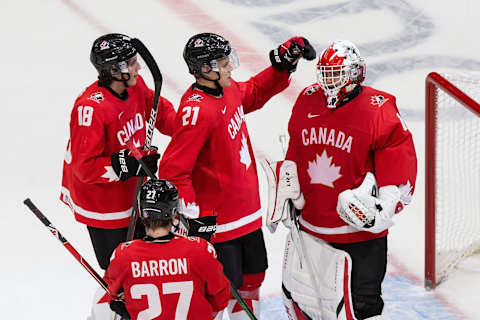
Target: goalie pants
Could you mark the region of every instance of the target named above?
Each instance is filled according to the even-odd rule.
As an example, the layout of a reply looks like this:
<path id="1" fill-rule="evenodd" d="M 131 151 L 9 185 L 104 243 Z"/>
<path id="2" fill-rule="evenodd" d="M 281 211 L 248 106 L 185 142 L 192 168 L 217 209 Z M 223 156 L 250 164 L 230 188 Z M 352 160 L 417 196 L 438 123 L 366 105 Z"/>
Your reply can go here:
<path id="1" fill-rule="evenodd" d="M 103 270 L 107 269 L 110 261 L 110 257 L 119 244 L 126 241 L 127 236 L 128 228 L 111 229 L 105 229 L 88 226 L 87 227 L 97 260 L 98 263 Z M 145 230 L 143 225 L 138 218 L 137 223 L 135 230 L 134 239 L 144 238 L 145 234 Z"/>
<path id="2" fill-rule="evenodd" d="M 345 251 L 349 254 L 352 260 L 351 286 L 353 305 L 356 318 L 359 320 L 365 319 L 377 315 L 381 315 L 384 304 L 381 294 L 381 285 L 385 276 L 387 263 L 387 237 L 383 237 L 363 242 L 353 243 L 330 243 L 331 246 L 337 249 Z"/>
<path id="3" fill-rule="evenodd" d="M 244 274 L 256 274 L 265 272 L 268 266 L 266 249 L 262 230 L 259 229 L 241 237 L 224 242 L 216 243 L 214 245 L 219 260 L 223 266 L 225 275 L 237 289 L 242 287 Z"/>

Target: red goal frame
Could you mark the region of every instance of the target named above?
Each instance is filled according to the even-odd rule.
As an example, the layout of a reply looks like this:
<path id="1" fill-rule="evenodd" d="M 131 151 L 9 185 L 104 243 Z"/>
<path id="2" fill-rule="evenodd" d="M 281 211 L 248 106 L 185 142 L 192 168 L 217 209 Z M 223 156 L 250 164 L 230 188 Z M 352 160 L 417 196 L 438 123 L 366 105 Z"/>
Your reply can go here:
<path id="1" fill-rule="evenodd" d="M 432 72 L 427 75 L 425 83 L 425 132 L 426 136 L 425 145 L 425 288 L 430 289 L 435 288 L 437 284 L 436 273 L 436 227 L 435 218 L 436 210 L 435 201 L 436 179 L 435 175 L 436 169 L 436 138 L 437 124 L 436 120 L 437 108 L 437 89 L 442 90 L 462 105 L 480 117 L 480 104 L 475 101 L 449 81 L 436 72 Z"/>

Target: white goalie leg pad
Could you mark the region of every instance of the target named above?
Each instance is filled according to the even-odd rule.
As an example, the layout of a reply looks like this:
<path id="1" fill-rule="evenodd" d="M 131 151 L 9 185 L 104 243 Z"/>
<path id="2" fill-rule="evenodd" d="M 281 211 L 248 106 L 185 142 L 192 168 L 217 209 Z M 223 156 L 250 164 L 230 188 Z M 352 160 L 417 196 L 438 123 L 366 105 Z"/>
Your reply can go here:
<path id="1" fill-rule="evenodd" d="M 303 209 L 305 202 L 303 195 L 300 190 L 300 186 L 298 178 L 297 169 L 295 162 L 288 160 L 273 162 L 264 157 L 258 160 L 266 174 L 268 185 L 268 204 L 266 220 L 266 225 L 271 233 L 274 233 L 280 221 L 281 221 L 290 229 L 290 215 L 288 203 L 291 199 L 295 207 L 295 208 L 299 210 Z"/>
<path id="2" fill-rule="evenodd" d="M 293 301 L 297 303 L 298 307 L 312 319 L 333 320 L 341 319 L 344 320 L 351 320 L 355 319 L 353 309 L 350 286 L 351 266 L 351 258 L 346 252 L 333 248 L 321 240 L 307 233 L 300 231 L 304 246 L 304 252 L 309 253 L 308 258 L 313 270 L 315 279 L 314 283 L 304 260 L 300 257 L 292 238 L 291 231 L 287 237 L 282 277 L 282 281 L 285 288 L 289 293 Z M 290 307 L 286 305 L 287 312 Z"/>

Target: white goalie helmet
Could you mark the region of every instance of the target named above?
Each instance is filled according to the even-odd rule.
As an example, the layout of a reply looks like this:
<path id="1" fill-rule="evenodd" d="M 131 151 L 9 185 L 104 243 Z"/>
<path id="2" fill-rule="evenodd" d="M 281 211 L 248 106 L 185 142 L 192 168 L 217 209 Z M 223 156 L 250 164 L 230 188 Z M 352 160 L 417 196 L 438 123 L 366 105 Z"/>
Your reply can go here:
<path id="1" fill-rule="evenodd" d="M 351 89 L 357 84 L 362 83 L 365 78 L 366 68 L 364 60 L 360 55 L 358 48 L 352 42 L 345 40 L 336 40 L 328 48 L 324 50 L 319 58 L 317 65 L 317 80 L 326 95 L 328 108 L 336 108 Z"/>

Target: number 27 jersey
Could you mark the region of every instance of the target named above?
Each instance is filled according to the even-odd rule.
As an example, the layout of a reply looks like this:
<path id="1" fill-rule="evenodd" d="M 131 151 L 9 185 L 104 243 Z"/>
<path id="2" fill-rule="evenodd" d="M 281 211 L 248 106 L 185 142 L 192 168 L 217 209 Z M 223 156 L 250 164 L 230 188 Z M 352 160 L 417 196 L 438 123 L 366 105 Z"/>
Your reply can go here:
<path id="1" fill-rule="evenodd" d="M 212 245 L 201 238 L 195 237 L 186 238 L 178 236 L 173 236 L 169 241 L 155 242 L 137 240 L 120 244 L 115 251 L 105 276 L 105 280 L 114 294 L 123 288 L 126 307 L 132 319 L 147 319 L 162 320 L 179 319 L 196 320 L 213 319 L 212 314 L 225 308 L 230 298 L 230 284 L 222 271 L 222 266 L 216 258 L 216 254 Z"/>

